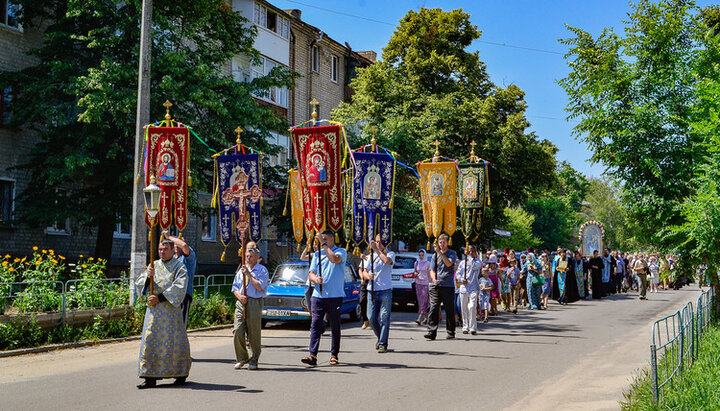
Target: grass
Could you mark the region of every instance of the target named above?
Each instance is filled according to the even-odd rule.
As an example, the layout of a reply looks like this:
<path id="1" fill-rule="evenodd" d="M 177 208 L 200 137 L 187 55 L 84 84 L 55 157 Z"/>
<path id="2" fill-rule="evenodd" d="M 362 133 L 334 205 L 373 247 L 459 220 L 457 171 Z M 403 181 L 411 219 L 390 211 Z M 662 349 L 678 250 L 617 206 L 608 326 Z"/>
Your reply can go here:
<path id="1" fill-rule="evenodd" d="M 653 400 L 652 383 L 649 370 L 646 370 L 636 378 L 628 391 L 624 393 L 625 401 L 621 403 L 622 409 L 629 410 L 720 410 L 720 324 L 716 322 L 709 327 L 702 336 L 698 357 L 691 367 L 685 369 L 681 375 L 675 377 L 671 383 L 667 384 L 661 395 L 659 404 L 655 404 Z M 663 366 L 662 359 L 659 363 L 659 368 Z"/>

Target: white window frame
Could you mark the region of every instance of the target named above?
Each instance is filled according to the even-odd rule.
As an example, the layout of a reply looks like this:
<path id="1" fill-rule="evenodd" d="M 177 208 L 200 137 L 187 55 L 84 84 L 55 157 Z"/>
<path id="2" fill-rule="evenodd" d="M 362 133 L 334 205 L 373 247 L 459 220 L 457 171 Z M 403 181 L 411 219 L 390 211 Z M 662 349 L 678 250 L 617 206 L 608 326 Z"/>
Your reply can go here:
<path id="1" fill-rule="evenodd" d="M 258 3 L 255 3 L 253 14 L 253 23 L 258 26 L 273 33 L 286 40 L 289 40 L 290 24 L 289 20 L 284 17 L 278 12 L 272 9 L 268 10 L 268 8 Z M 267 21 L 269 12 L 276 15 L 275 29 L 274 30 L 268 27 Z"/>
<path id="2" fill-rule="evenodd" d="M 4 13 L 4 17 L 2 21 L 0 21 L 0 27 L 11 29 L 16 31 L 23 32 L 22 26 L 17 20 L 17 16 L 13 16 L 16 20 L 16 25 L 10 25 L 8 21 L 10 16 L 10 0 L 0 0 L 0 7 L 5 7 Z M 17 8 L 21 7 L 16 5 Z"/>
<path id="3" fill-rule="evenodd" d="M 212 211 L 214 210 L 209 208 L 205 210 L 209 218 L 210 232 L 208 236 L 201 232 L 201 240 L 205 242 L 217 242 L 217 229 L 218 223 L 217 214 Z M 204 226 L 204 221 L 201 221 L 201 231 Z M 204 220 L 204 214 L 203 217 Z"/>
<path id="4" fill-rule="evenodd" d="M 51 225 L 46 227 L 46 235 L 59 236 L 71 236 L 70 218 L 66 218 L 61 228 L 60 220 L 55 222 Z M 57 196 L 60 190 L 56 188 L 55 192 Z M 57 198 L 53 200 L 56 205 L 57 203 Z"/>
<path id="5" fill-rule="evenodd" d="M 320 63 L 319 53 L 319 49 L 317 45 L 313 45 L 311 48 L 311 68 L 313 72 L 319 73 Z"/>
<path id="6" fill-rule="evenodd" d="M 337 83 L 338 81 L 338 75 L 339 71 L 338 69 L 339 59 L 336 55 L 331 55 L 331 69 L 330 78 L 332 82 Z"/>
<path id="7" fill-rule="evenodd" d="M 131 232 L 132 228 L 130 227 L 128 232 L 123 231 L 122 224 L 119 220 L 120 220 L 119 216 L 117 217 L 116 218 L 116 226 L 113 233 L 113 238 L 118 239 L 129 239 L 132 237 Z"/>
<path id="8" fill-rule="evenodd" d="M 263 94 L 253 94 L 255 97 L 267 102 L 284 108 L 288 108 L 289 98 L 289 92 L 287 87 L 272 87 Z M 264 56 L 260 56 L 260 61 L 258 65 L 253 65 L 250 70 L 250 78 L 253 79 L 267 75 L 268 75 L 272 68 L 283 65 L 272 60 Z"/>
<path id="9" fill-rule="evenodd" d="M 4 227 L 12 227 L 14 223 L 15 209 L 15 200 L 16 180 L 14 179 L 0 177 L 0 182 L 6 182 L 11 184 L 10 197 L 10 213 L 8 221 L 4 222 L 0 222 Z"/>

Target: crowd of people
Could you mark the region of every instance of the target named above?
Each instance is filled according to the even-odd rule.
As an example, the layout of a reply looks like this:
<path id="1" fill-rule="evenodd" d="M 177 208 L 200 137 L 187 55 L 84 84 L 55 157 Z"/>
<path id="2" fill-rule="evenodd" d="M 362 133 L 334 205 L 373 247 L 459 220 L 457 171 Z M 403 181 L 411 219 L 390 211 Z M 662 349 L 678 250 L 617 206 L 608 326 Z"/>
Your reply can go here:
<path id="1" fill-rule="evenodd" d="M 445 320 L 446 339 L 454 339 L 458 324 L 463 334 L 476 335 L 479 331 L 478 322 L 486 323 L 501 311 L 517 315 L 519 309 L 546 310 L 552 300 L 563 306 L 586 298 L 600 299 L 608 295 L 638 290 L 640 300 L 646 300 L 649 280 L 651 293 L 667 286 L 674 259 L 670 256 L 622 253 L 608 249 L 595 251 L 586 258 L 580 250 L 567 250 L 559 247 L 555 250 L 489 250 L 482 256 L 475 245 L 464 246 L 459 255 L 449 247 L 449 236 L 442 234 L 430 253 L 420 249 L 414 269 L 418 311 L 417 324 L 426 327 L 425 339 L 436 340 L 441 320 Z M 138 369 L 142 382 L 137 388 L 151 388 L 162 378 L 174 378 L 177 386 L 185 383 L 192 362 L 187 334 L 187 312 L 192 296 L 192 278 L 196 265 L 194 252 L 183 240 L 166 234 L 159 246 L 159 257 L 136 282 L 138 292 L 147 296 L 148 305 L 143 328 Z M 335 244 L 335 235 L 331 230 L 317 234 L 313 252 L 306 250 L 301 258 L 310 261 L 306 297 L 311 318 L 309 352 L 300 362 L 312 367 L 317 366 L 320 341 L 328 326 L 331 333 L 330 366 L 339 364 L 341 337 L 340 313 L 343 302 L 347 250 Z M 238 267 L 232 289 L 236 300 L 233 344 L 236 358 L 235 369 L 257 369 L 262 346 L 261 339 L 263 302 L 269 283 L 269 272 L 263 264 L 256 243 L 246 244 L 244 263 Z M 378 236 L 370 242 L 368 251 L 363 254 L 358 271 L 362 280 L 360 303 L 363 307 L 363 329 L 371 327 L 376 337 L 375 348 L 379 354 L 388 352 L 392 303 L 392 270 L 396 254 L 385 247 Z"/>

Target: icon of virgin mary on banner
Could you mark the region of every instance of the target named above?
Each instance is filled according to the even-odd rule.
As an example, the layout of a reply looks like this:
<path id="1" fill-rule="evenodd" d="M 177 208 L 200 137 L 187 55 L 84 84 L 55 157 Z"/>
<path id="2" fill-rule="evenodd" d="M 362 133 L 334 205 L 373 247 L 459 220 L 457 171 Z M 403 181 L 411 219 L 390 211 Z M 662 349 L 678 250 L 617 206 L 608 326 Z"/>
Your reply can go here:
<path id="1" fill-rule="evenodd" d="M 216 196 L 213 201 L 217 203 L 220 229 L 220 236 L 222 244 L 226 247 L 232 240 L 234 234 L 238 243 L 243 244 L 247 238 L 256 242 L 261 239 L 261 212 L 262 178 L 259 154 L 230 154 L 222 155 L 216 158 L 217 170 L 217 177 Z"/>
<path id="2" fill-rule="evenodd" d="M 155 176 L 156 185 L 161 188 L 162 192 L 158 216 L 160 226 L 165 230 L 173 224 L 181 231 L 187 226 L 187 196 L 189 149 L 189 130 L 184 127 L 147 127 L 147 168 L 145 175 L 145 184 L 149 185 L 151 173 Z M 151 226 L 146 212 L 146 225 Z"/>
<path id="3" fill-rule="evenodd" d="M 457 184 L 459 191 L 457 199 L 457 203 L 461 211 L 461 223 L 460 228 L 467 242 L 476 241 L 480 233 L 485 212 L 485 208 L 489 201 L 489 192 L 487 162 L 481 160 L 479 163 L 471 163 L 458 165 L 459 170 Z"/>
<path id="4" fill-rule="evenodd" d="M 330 126 L 296 128 L 290 128 L 296 156 L 298 161 L 301 184 L 305 227 L 308 234 L 328 228 L 337 231 L 343 227 L 342 181 L 341 177 L 342 157 L 345 151 L 344 131 L 341 125 L 330 125 Z"/>
<path id="5" fill-rule="evenodd" d="M 352 239 L 358 246 L 380 233 L 382 245 L 387 246 L 392 242 L 392 201 L 394 190 L 395 166 L 395 160 L 388 154 L 352 152 L 355 164 L 353 180 Z"/>
<path id="6" fill-rule="evenodd" d="M 429 238 L 439 236 L 443 231 L 451 237 L 456 230 L 456 166 L 455 162 L 425 162 L 418 164 L 418 172 L 420 176 L 420 187 L 426 233 Z"/>

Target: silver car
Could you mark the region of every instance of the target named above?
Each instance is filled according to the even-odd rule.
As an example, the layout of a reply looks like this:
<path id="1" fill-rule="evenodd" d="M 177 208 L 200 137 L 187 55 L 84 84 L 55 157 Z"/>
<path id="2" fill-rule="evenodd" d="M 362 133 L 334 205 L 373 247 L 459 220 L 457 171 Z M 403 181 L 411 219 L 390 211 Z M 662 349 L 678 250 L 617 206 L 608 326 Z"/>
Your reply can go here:
<path id="1" fill-rule="evenodd" d="M 414 285 L 415 281 L 415 272 L 414 265 L 418 258 L 418 252 L 399 252 L 395 254 L 395 262 L 393 266 L 392 273 L 393 303 L 398 303 L 402 308 L 410 303 L 417 304 L 416 294 Z"/>

